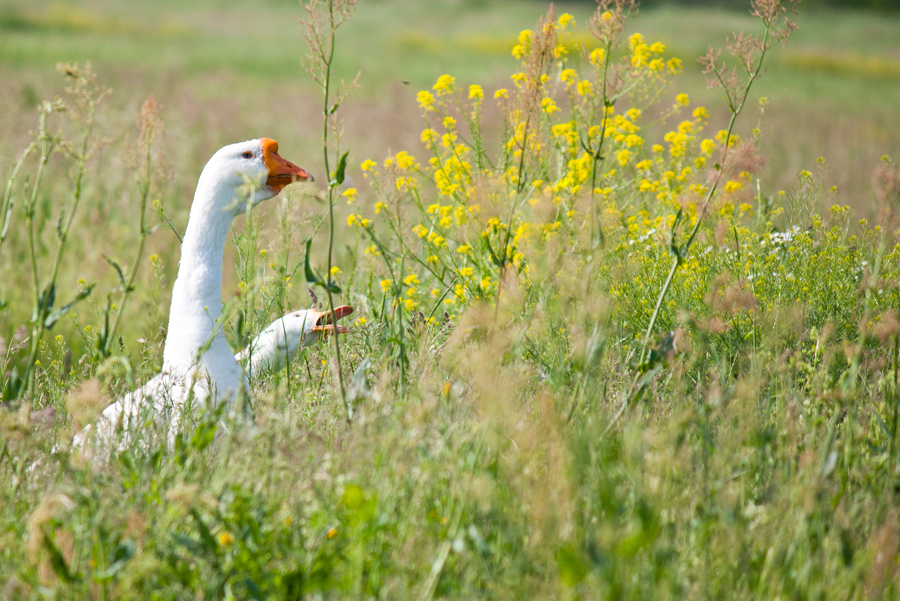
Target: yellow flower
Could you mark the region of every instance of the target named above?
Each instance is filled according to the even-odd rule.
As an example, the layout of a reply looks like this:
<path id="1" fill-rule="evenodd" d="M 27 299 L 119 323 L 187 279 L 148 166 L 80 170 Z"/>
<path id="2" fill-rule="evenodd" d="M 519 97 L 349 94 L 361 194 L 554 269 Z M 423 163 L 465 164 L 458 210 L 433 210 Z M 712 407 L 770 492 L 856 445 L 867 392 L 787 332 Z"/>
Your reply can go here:
<path id="1" fill-rule="evenodd" d="M 559 17 L 558 22 L 560 29 L 564 29 L 570 23 L 574 23 L 574 17 L 568 13 L 564 13 Z"/>
<path id="2" fill-rule="evenodd" d="M 589 56 L 590 62 L 596 66 L 600 66 L 605 60 L 606 56 L 606 52 L 604 48 L 597 48 L 592 50 Z"/>
<path id="3" fill-rule="evenodd" d="M 471 253 L 471 246 L 469 245 L 462 245 L 457 248 L 457 252 L 461 254 Z"/>
<path id="4" fill-rule="evenodd" d="M 378 165 L 375 161 L 367 159 L 360 166 L 361 170 L 364 171 L 368 171 L 373 169 Z"/>
<path id="5" fill-rule="evenodd" d="M 665 51 L 666 47 L 663 43 L 659 42 L 654 42 L 649 48 L 650 51 L 657 54 L 661 54 Z"/>
<path id="6" fill-rule="evenodd" d="M 437 132 L 432 129 L 428 128 L 423 130 L 421 136 L 421 141 L 425 143 L 431 142 L 437 137 Z"/>
<path id="7" fill-rule="evenodd" d="M 404 283 L 408 286 L 412 286 L 420 284 L 417 274 L 408 274 L 404 279 Z"/>
<path id="8" fill-rule="evenodd" d="M 736 181 L 728 181 L 726 184 L 724 189 L 726 193 L 729 193 L 741 190 L 743 187 L 743 183 Z"/>
<path id="9" fill-rule="evenodd" d="M 336 276 L 342 273 L 342 270 L 337 266 L 333 266 L 330 271 L 330 272 L 332 276 Z"/>
<path id="10" fill-rule="evenodd" d="M 497 90 L 494 94 L 494 98 L 508 98 L 508 92 L 506 89 L 502 88 Z"/>
<path id="11" fill-rule="evenodd" d="M 440 95 L 448 93 L 452 93 L 455 89 L 455 77 L 445 74 L 439 77 L 433 88 Z"/>
<path id="12" fill-rule="evenodd" d="M 398 168 L 404 171 L 412 170 L 418 168 L 414 157 L 410 155 L 405 151 L 399 151 L 396 156 L 396 163 Z"/>
<path id="13" fill-rule="evenodd" d="M 230 533 L 226 532 L 221 532 L 218 537 L 218 541 L 222 547 L 231 545 L 234 541 L 234 537 Z"/>
<path id="14" fill-rule="evenodd" d="M 355 321 L 356 325 L 360 326 L 365 324 L 367 323 L 367 319 L 364 317 L 360 317 Z"/>
<path id="15" fill-rule="evenodd" d="M 554 48 L 553 53 L 556 58 L 560 58 L 568 54 L 568 51 L 563 44 L 559 44 Z"/>
<path id="16" fill-rule="evenodd" d="M 330 539 L 334 538 L 337 534 L 337 528 L 333 527 L 327 531 L 326 535 L 328 539 Z"/>
<path id="17" fill-rule="evenodd" d="M 484 94 L 481 86 L 477 84 L 469 85 L 469 99 L 475 99 L 479 100 L 483 99 Z"/>
<path id="18" fill-rule="evenodd" d="M 428 110 L 433 110 L 434 97 L 428 90 L 423 90 L 418 93 L 417 98 L 419 104 L 421 108 Z"/>
<path id="19" fill-rule="evenodd" d="M 560 110 L 555 103 L 551 98 L 542 98 L 541 104 L 543 111 L 549 115 Z"/>
<path id="20" fill-rule="evenodd" d="M 690 100 L 688 95 L 684 93 L 679 93 L 675 99 L 677 104 L 681 106 L 685 106 L 689 104 Z"/>
<path id="21" fill-rule="evenodd" d="M 347 225 L 352 227 L 353 226 L 358 224 L 358 221 L 356 215 L 352 214 L 350 214 L 347 218 Z"/>
<path id="22" fill-rule="evenodd" d="M 462 267 L 464 268 L 460 268 L 458 272 L 461 276 L 466 278 L 470 277 L 474 273 L 474 269 L 470 267 Z"/>
<path id="23" fill-rule="evenodd" d="M 577 73 L 574 69 L 568 68 L 561 71 L 559 76 L 561 81 L 567 84 L 573 83 L 577 77 Z"/>
<path id="24" fill-rule="evenodd" d="M 403 302 L 405 307 L 407 311 L 412 311 L 417 307 L 417 303 L 414 299 L 410 298 L 406 298 L 408 299 L 403 299 Z"/>
<path id="25" fill-rule="evenodd" d="M 693 117 L 696 119 L 709 119 L 709 113 L 705 107 L 697 107 L 693 112 Z"/>
<path id="26" fill-rule="evenodd" d="M 355 188 L 349 188 L 342 192 L 342 196 L 347 197 L 347 204 L 352 204 L 356 199 L 357 189 Z"/>
<path id="27" fill-rule="evenodd" d="M 591 81 L 583 80 L 578 82 L 576 89 L 577 93 L 582 96 L 588 96 L 592 93 L 592 89 L 593 85 Z"/>
<path id="28" fill-rule="evenodd" d="M 383 292 L 387 292 L 388 291 L 390 287 L 392 282 L 391 279 L 385 279 L 380 281 L 380 285 Z"/>

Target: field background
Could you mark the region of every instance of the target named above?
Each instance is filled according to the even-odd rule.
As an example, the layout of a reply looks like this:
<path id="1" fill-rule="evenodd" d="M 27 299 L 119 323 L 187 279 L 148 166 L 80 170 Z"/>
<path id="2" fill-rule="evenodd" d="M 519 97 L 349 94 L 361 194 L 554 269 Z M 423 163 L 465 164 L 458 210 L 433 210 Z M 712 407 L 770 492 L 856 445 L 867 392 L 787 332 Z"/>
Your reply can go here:
<path id="1" fill-rule="evenodd" d="M 158 370 L 179 248 L 198 174 L 211 153 L 227 143 L 264 136 L 278 140 L 281 154 L 318 177 L 312 193 L 293 187 L 234 226 L 237 244 L 226 248 L 224 299 L 233 299 L 244 280 L 238 246 L 298 267 L 304 239 L 327 211 L 321 150 L 321 96 L 300 69 L 306 47 L 295 19 L 304 15 L 297 2 L 212 0 L 33 2 L 0 0 L 0 176 L 4 182 L 36 125 L 36 103 L 64 92 L 56 62 L 88 62 L 113 93 L 100 107 L 96 129 L 107 145 L 89 165 L 85 193 L 60 271 L 58 298 L 70 299 L 85 281 L 97 288 L 46 336 L 33 415 L 15 405 L 3 406 L 0 482 L 0 597 L 132 598 L 144 591 L 174 600 L 203 589 L 207 598 L 553 598 L 899 598 L 898 327 L 883 335 L 858 335 L 875 323 L 898 324 L 900 256 L 895 223 L 882 230 L 873 174 L 884 155 L 900 156 L 900 14 L 802 7 L 790 44 L 773 50 L 736 131 L 744 137 L 759 123 L 765 165 L 758 174 L 764 197 L 790 199 L 775 224 L 742 215 L 728 226 L 764 263 L 737 264 L 711 219 L 700 235 L 707 252 L 682 270 L 656 331 L 689 330 L 690 343 L 618 423 L 611 419 L 629 393 L 635 347 L 668 266 L 662 205 L 634 228 L 610 228 L 621 241 L 584 283 L 582 256 L 569 248 L 552 270 L 534 249 L 535 280 L 545 295 L 515 315 L 516 292 L 490 312 L 479 306 L 460 316 L 463 328 L 410 330 L 408 383 L 399 379 L 385 314 L 374 320 L 380 268 L 362 256 L 359 231 L 345 226 L 352 207 L 338 202 L 336 261 L 349 303 L 371 324 L 356 323 L 344 346 L 349 373 L 370 357 L 372 388 L 353 427 L 345 426 L 323 344 L 303 355 L 293 370 L 256 383 L 258 429 L 193 440 L 175 453 L 130 451 L 100 469 L 57 457 L 30 482 L 22 458 L 44 457 L 76 428 L 78 407 L 119 395 Z M 492 95 L 518 67 L 509 50 L 548 8 L 542 1 L 365 1 L 338 34 L 337 77 L 350 81 L 359 72 L 359 86 L 340 107 L 350 182 L 368 208 L 376 199 L 358 166 L 405 151 L 425 157 L 418 93 L 449 72 L 463 91 L 475 82 L 485 87 L 485 139 L 496 146 L 503 118 Z M 151 234 L 113 354 L 129 361 L 101 361 L 88 355 L 118 277 L 104 256 L 128 266 L 136 243 L 136 188 L 126 160 L 141 106 L 150 94 L 163 106 L 165 186 L 154 198 L 173 224 Z M 709 135 L 726 125 L 719 91 L 707 89 L 696 59 L 735 30 L 760 31 L 748 11 L 653 5 L 627 25 L 682 59 L 684 70 L 665 93 L 669 101 L 682 91 L 712 112 Z M 0 336 L 8 350 L 32 315 L 31 280 L 18 216 L 0 257 Z M 71 162 L 55 155 L 39 203 L 38 255 L 46 261 L 55 247 L 54 225 L 72 187 Z M 250 328 L 256 330 L 286 309 L 310 305 L 301 269 L 281 300 L 257 305 Z M 751 311 L 723 291 L 750 287 L 751 271 L 760 305 Z M 558 2 L 555 11 L 572 13 L 582 33 L 593 4 Z M 313 240 L 313 265 L 325 269 L 325 228 Z M 605 335 L 597 365 L 583 346 Z M 669 124 L 647 125 L 646 139 L 661 139 Z M 26 360 L 22 351 L 9 355 L 8 371 Z M 761 119 L 753 107 L 762 95 L 770 102 Z M 712 315 L 725 313 L 729 327 L 717 331 Z M 883 277 L 868 283 L 873 264 Z"/>
<path id="2" fill-rule="evenodd" d="M 300 67 L 306 49 L 297 21 L 303 10 L 293 2 L 260 1 L 251 8 L 240 2 L 122 2 L 36 3 L 0 1 L 0 104 L 0 128 L 5 142 L 0 150 L 0 164 L 11 167 L 35 126 L 34 108 L 39 100 L 61 94 L 63 83 L 55 68 L 57 62 L 92 62 L 102 84 L 114 90 L 99 116 L 101 132 L 112 145 L 95 168 L 97 179 L 116 186 L 113 195 L 98 202 L 103 209 L 127 211 L 136 193 L 120 161 L 126 136 L 134 133 L 137 113 L 148 94 L 164 106 L 170 184 L 163 202 L 177 231 L 183 231 L 197 175 L 210 154 L 229 142 L 264 136 L 278 140 L 283 155 L 321 175 L 319 94 Z M 739 122 L 738 133 L 745 134 L 759 122 L 763 130 L 762 149 L 768 163 L 761 176 L 769 191 L 790 190 L 800 170 L 824 171 L 822 180 L 829 193 L 821 205 L 849 205 L 858 217 L 873 217 L 877 212 L 871 176 L 882 155 L 900 156 L 900 15 L 813 7 L 797 15 L 799 28 L 788 47 L 773 53 L 765 74 L 750 98 L 767 97 L 771 103 L 763 120 L 747 115 Z M 462 86 L 477 82 L 489 90 L 507 86 L 515 62 L 509 52 L 519 30 L 530 28 L 546 6 L 539 2 L 471 2 L 452 0 L 423 3 L 387 0 L 361 3 L 354 18 L 340 31 L 337 76 L 348 81 L 360 73 L 359 87 L 343 107 L 344 147 L 350 150 L 350 184 L 359 179 L 358 165 L 365 159 L 380 160 L 402 149 L 421 155 L 420 131 L 424 127 L 415 98 L 417 90 L 429 89 L 439 74 L 452 73 Z M 731 33 L 753 27 L 749 12 L 696 7 L 656 6 L 643 11 L 628 27 L 665 44 L 686 67 L 669 92 L 688 92 L 695 104 L 715 107 L 721 93 L 708 89 L 696 59 Z M 115 285 L 115 273 L 101 259 L 102 254 L 125 261 L 112 242 L 90 239 L 63 267 L 62 286 L 74 289 L 77 278 Z M 159 231 L 148 241 L 150 252 L 162 256 L 165 272 L 173 275 L 178 259 L 178 241 L 170 231 Z M 7 297 L 27 288 L 29 273 L 7 263 L 0 266 Z M 558 12 L 571 12 L 581 24 L 592 12 L 591 2 L 556 3 Z M 7 338 L 29 315 L 27 310 L 0 326 Z M 319 216 L 325 206 L 307 199 L 300 209 Z M 713 111 L 712 129 L 724 127 L 726 115 Z M 338 264 L 347 265 L 346 249 L 339 249 Z M 499 128 L 497 110 L 485 120 Z M 271 204 L 262 208 L 264 215 L 277 211 Z M 85 273 L 84 260 L 97 266 Z M 263 217 L 263 228 L 274 221 Z"/>

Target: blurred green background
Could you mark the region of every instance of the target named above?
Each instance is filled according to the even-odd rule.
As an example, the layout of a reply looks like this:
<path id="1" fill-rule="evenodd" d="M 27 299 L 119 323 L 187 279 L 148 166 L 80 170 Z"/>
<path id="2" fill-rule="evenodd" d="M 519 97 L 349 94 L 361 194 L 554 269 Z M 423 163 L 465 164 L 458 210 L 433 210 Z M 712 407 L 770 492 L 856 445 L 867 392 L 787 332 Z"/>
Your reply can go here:
<path id="1" fill-rule="evenodd" d="M 88 0 L 76 3 L 1 0 L 0 9 L 0 128 L 4 142 L 0 151 L 0 173 L 5 173 L 33 127 L 35 103 L 60 91 L 62 83 L 54 68 L 58 61 L 91 61 L 103 82 L 115 91 L 106 114 L 111 121 L 105 135 L 116 137 L 129 128 L 145 96 L 152 94 L 167 108 L 164 117 L 172 144 L 174 192 L 190 198 L 192 185 L 205 159 L 224 143 L 265 135 L 279 140 L 288 156 L 317 161 L 319 99 L 300 66 L 306 47 L 295 19 L 304 14 L 299 2 L 272 0 L 252 3 L 222 0 L 136 2 L 116 0 Z M 838 1 L 818 0 L 804 4 L 795 19 L 800 28 L 785 48 L 772 53 L 767 73 L 753 92 L 770 100 L 770 109 L 762 118 L 764 150 L 769 162 L 764 177 L 773 190 L 788 188 L 802 169 L 815 169 L 819 157 L 826 158 L 826 183 L 837 187 L 834 200 L 868 214 L 873 210 L 870 178 L 880 156 L 900 154 L 900 13 L 832 8 Z M 361 2 L 353 19 L 339 33 L 338 74 L 349 81 L 359 71 L 359 86 L 342 108 L 352 165 L 402 149 L 415 153 L 423 124 L 415 100 L 416 91 L 430 86 L 441 73 L 454 73 L 460 84 L 481 83 L 486 89 L 506 86 L 517 65 L 509 52 L 520 29 L 533 27 L 549 3 L 529 1 L 434 0 L 430 1 L 372 0 Z M 684 72 L 676 81 L 671 93 L 688 92 L 694 102 L 709 106 L 715 127 L 726 119 L 719 95 L 707 89 L 696 59 L 735 30 L 757 31 L 747 5 L 729 0 L 710 6 L 650 2 L 628 26 L 652 41 L 663 41 L 684 63 Z M 573 13 L 583 36 L 593 2 L 556 2 L 556 11 Z M 888 6 L 884 0 L 855 0 L 842 6 Z M 743 134 L 756 125 L 756 115 L 742 119 Z"/>

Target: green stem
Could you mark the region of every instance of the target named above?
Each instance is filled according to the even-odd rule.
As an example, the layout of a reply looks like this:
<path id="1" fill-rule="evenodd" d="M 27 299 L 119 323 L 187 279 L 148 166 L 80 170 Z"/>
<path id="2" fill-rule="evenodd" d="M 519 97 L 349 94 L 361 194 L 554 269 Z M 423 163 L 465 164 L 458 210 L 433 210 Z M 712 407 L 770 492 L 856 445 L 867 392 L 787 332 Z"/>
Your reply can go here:
<path id="1" fill-rule="evenodd" d="M 329 237 L 328 241 L 327 270 L 326 278 L 329 284 L 326 289 L 330 313 L 334 314 L 334 302 L 331 288 L 332 276 L 334 233 L 334 217 L 333 213 L 334 197 L 337 184 L 331 177 L 328 142 L 329 132 L 329 116 L 332 110 L 329 105 L 332 68 L 335 49 L 335 40 L 336 28 L 334 14 L 334 0 L 328 0 L 330 36 L 328 55 L 324 60 L 323 111 L 323 151 L 326 175 L 328 183 Z M 335 353 L 337 374 L 341 396 L 348 424 L 352 422 L 352 410 L 348 401 L 342 373 L 341 357 L 338 333 L 336 329 L 333 336 Z"/>

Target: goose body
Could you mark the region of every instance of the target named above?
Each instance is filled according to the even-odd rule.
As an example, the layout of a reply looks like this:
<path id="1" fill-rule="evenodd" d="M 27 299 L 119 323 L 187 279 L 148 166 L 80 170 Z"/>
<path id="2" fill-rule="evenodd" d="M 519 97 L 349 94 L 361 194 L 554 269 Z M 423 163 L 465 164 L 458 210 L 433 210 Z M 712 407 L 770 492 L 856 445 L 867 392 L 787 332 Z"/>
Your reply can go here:
<path id="1" fill-rule="evenodd" d="M 266 137 L 226 146 L 216 152 L 203 169 L 199 178 L 182 244 L 182 253 L 177 277 L 173 288 L 162 373 L 143 386 L 106 408 L 94 428 L 103 440 L 121 423 L 128 427 L 144 410 L 155 418 L 167 420 L 169 441 L 173 442 L 185 404 L 190 401 L 195 405 L 214 404 L 231 400 L 248 383 L 241 366 L 224 337 L 221 300 L 224 246 L 233 220 L 261 202 L 276 195 L 287 185 L 295 181 L 313 180 L 308 172 L 278 156 L 278 143 Z M 80 447 L 91 428 L 87 428 L 75 437 L 74 444 Z"/>
<path id="2" fill-rule="evenodd" d="M 246 363 L 246 375 L 253 379 L 272 371 L 282 369 L 300 350 L 316 343 L 320 337 L 330 332 L 347 333 L 347 328 L 334 323 L 354 311 L 349 305 L 335 308 L 334 314 L 313 309 L 294 311 L 276 320 L 268 326 L 241 352 L 231 357 L 240 370 L 240 364 Z M 73 448 L 81 448 L 91 433 L 100 441 L 112 440 L 121 426 L 123 434 L 122 442 L 130 440 L 129 432 L 140 425 L 142 415 L 156 419 L 160 417 L 179 417 L 172 414 L 173 410 L 182 406 L 187 400 L 202 401 L 208 395 L 209 389 L 203 381 L 188 382 L 169 373 L 163 372 L 149 381 L 143 386 L 107 407 L 93 426 L 88 426 L 73 438 Z"/>

